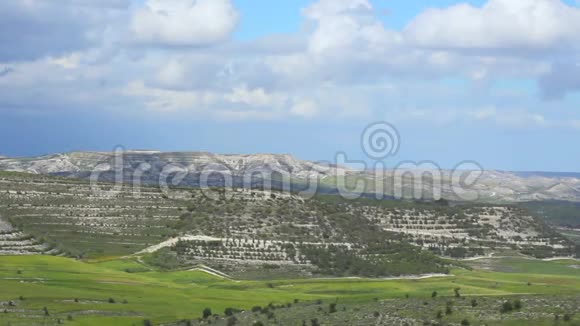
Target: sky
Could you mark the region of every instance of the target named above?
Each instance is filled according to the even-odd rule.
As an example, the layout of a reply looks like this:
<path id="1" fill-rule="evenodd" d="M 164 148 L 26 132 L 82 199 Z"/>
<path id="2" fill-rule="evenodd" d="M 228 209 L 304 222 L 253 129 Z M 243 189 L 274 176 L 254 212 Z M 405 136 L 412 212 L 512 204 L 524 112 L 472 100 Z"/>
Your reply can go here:
<path id="1" fill-rule="evenodd" d="M 332 161 L 338 152 L 346 153 L 349 159 L 375 162 L 361 149 L 361 137 L 366 127 L 377 122 L 387 122 L 396 128 L 399 138 L 399 152 L 384 161 L 390 167 L 402 162 L 431 161 L 446 169 L 468 160 L 478 162 L 484 169 L 580 172 L 580 4 L 574 0 L 401 1 L 379 0 L 23 0 L 0 2 L 0 156 L 30 156 L 78 150 L 112 151 L 115 147 L 169 151 L 206 151 L 220 153 L 289 153 L 300 159 Z"/>

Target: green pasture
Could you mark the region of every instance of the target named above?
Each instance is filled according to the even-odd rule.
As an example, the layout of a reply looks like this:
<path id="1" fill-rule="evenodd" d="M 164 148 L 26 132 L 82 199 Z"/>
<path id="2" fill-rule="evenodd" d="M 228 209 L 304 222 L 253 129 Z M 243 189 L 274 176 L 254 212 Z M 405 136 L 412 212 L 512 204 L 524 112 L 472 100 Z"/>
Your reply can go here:
<path id="1" fill-rule="evenodd" d="M 246 309 L 259 305 L 292 303 L 296 298 L 302 302 L 320 299 L 326 302 L 335 301 L 354 304 L 406 297 L 430 298 L 433 291 L 437 291 L 440 296 L 454 296 L 454 288 L 460 288 L 461 296 L 564 295 L 580 295 L 580 270 L 576 268 L 578 261 L 544 262 L 513 258 L 496 263 L 513 267 L 503 272 L 478 270 L 453 269 L 450 276 L 413 280 L 331 279 L 313 279 L 258 281 L 237 281 L 225 280 L 200 271 L 185 271 L 163 272 L 146 266 L 135 258 L 117 259 L 84 262 L 67 258 L 47 256 L 0 256 L 0 300 L 6 312 L 0 311 L 0 325 L 55 324 L 59 318 L 66 325 L 142 325 L 144 319 L 150 319 L 154 324 L 201 317 L 202 309 L 209 307 L 215 313 L 222 314 L 226 307 Z M 48 312 L 48 317 L 44 311 L 44 306 Z"/>

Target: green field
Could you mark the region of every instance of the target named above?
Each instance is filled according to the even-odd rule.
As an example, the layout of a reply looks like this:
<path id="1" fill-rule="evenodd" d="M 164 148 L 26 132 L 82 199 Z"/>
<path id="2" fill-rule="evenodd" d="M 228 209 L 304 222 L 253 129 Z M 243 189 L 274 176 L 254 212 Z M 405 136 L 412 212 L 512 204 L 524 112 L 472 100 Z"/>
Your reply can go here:
<path id="1" fill-rule="evenodd" d="M 142 264 L 134 258 L 86 262 L 66 258 L 47 256 L 0 256 L 0 303 L 5 311 L 0 314 L 0 325 L 20 325 L 57 324 L 58 320 L 69 325 L 143 325 L 144 319 L 150 319 L 153 325 L 187 319 L 198 319 L 206 306 L 220 316 L 227 307 L 249 310 L 254 306 L 279 305 L 290 303 L 297 299 L 301 302 L 313 302 L 320 299 L 324 302 L 338 302 L 342 305 L 365 305 L 392 299 L 403 299 L 407 297 L 423 300 L 429 300 L 433 291 L 437 291 L 439 297 L 454 297 L 454 288 L 460 288 L 462 298 L 507 297 L 573 297 L 577 304 L 580 297 L 580 272 L 577 261 L 546 262 L 514 258 L 494 261 L 491 268 L 505 272 L 458 269 L 452 270 L 452 276 L 417 280 L 324 279 L 263 281 L 240 281 L 224 280 L 200 271 L 185 271 L 161 272 Z M 519 325 L 508 318 L 501 324 L 508 325 Z M 574 311 L 551 311 L 555 313 L 577 313 L 577 305 Z M 544 321 L 537 321 L 535 325 L 543 325 Z"/>

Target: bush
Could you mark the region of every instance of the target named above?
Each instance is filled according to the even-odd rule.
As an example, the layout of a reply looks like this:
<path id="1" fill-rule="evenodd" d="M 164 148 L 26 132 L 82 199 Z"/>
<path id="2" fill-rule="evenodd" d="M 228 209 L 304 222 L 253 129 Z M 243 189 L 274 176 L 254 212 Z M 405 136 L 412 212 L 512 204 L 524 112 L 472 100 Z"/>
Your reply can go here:
<path id="1" fill-rule="evenodd" d="M 152 324 L 150 320 L 146 319 L 144 320 L 143 321 L 143 325 L 146 326 L 151 326 Z"/>
<path id="2" fill-rule="evenodd" d="M 436 298 L 438 294 L 437 291 L 433 291 L 431 296 L 432 298 Z"/>
<path id="3" fill-rule="evenodd" d="M 335 313 L 337 311 L 336 308 L 336 303 L 330 303 L 329 306 L 329 313 Z"/>
<path id="4" fill-rule="evenodd" d="M 466 319 L 464 319 L 461 321 L 461 325 L 464 326 L 470 326 L 470 322 Z"/>
<path id="5" fill-rule="evenodd" d="M 205 308 L 203 311 L 202 315 L 203 319 L 205 319 L 209 318 L 212 314 L 212 312 L 210 308 Z"/>
<path id="6" fill-rule="evenodd" d="M 251 311 L 255 313 L 263 312 L 262 311 L 262 307 L 260 306 L 256 306 L 252 307 Z"/>
<path id="7" fill-rule="evenodd" d="M 507 313 L 513 311 L 513 306 L 511 302 L 509 301 L 507 301 L 503 303 L 500 309 L 500 312 L 503 313 Z"/>
<path id="8" fill-rule="evenodd" d="M 478 306 L 478 303 L 476 299 L 472 299 L 471 302 L 471 306 L 474 307 Z"/>
<path id="9" fill-rule="evenodd" d="M 229 307 L 224 310 L 224 314 L 227 316 L 231 316 L 235 314 L 236 313 L 238 313 L 242 311 L 240 310 L 235 308 L 231 308 Z"/>
<path id="10" fill-rule="evenodd" d="M 108 303 L 114 304 L 115 302 L 115 300 L 113 298 L 109 298 L 108 301 Z"/>
<path id="11" fill-rule="evenodd" d="M 520 310 L 522 308 L 522 304 L 520 299 L 516 299 L 514 302 L 513 306 L 515 310 Z"/>
<path id="12" fill-rule="evenodd" d="M 570 314 L 564 314 L 563 318 L 565 322 L 566 321 L 570 321 L 572 319 Z"/>

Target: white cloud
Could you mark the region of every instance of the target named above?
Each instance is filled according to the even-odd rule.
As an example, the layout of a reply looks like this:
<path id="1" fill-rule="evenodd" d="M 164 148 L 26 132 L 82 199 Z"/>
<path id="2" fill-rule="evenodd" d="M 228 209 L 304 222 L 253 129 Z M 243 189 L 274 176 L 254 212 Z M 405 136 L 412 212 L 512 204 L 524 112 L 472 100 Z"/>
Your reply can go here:
<path id="1" fill-rule="evenodd" d="M 291 107 L 290 112 L 291 114 L 297 116 L 304 118 L 311 118 L 318 114 L 319 109 L 318 109 L 317 105 L 314 101 L 310 100 L 299 100 Z"/>
<path id="2" fill-rule="evenodd" d="M 248 89 L 246 85 L 242 85 L 233 89 L 231 94 L 226 95 L 226 99 L 233 103 L 237 103 L 244 104 L 256 107 L 279 106 L 283 100 L 284 102 L 284 97 L 277 96 L 273 94 L 269 94 L 262 88 Z"/>
<path id="3" fill-rule="evenodd" d="M 177 87 L 185 82 L 186 74 L 184 65 L 180 61 L 173 59 L 166 63 L 159 71 L 157 77 L 158 81 L 164 85 L 170 86 Z"/>
<path id="4" fill-rule="evenodd" d="M 238 22 L 239 14 L 229 0 L 147 0 L 144 7 L 138 9 L 133 15 L 131 23 L 131 28 L 134 37 L 137 42 L 159 45 L 180 46 L 202 46 L 226 40 L 234 30 Z"/>
<path id="5" fill-rule="evenodd" d="M 95 0 L 28 0 L 24 1 L 0 1 L 0 54 L 0 62 L 19 62 L 35 60 L 49 56 L 57 57 L 66 55 L 72 52 L 101 46 L 105 33 L 122 19 L 128 6 L 128 0 L 109 0 L 105 1 Z"/>
<path id="6" fill-rule="evenodd" d="M 205 111 L 207 107 L 217 102 L 219 99 L 218 95 L 212 92 L 198 91 L 184 91 L 158 88 L 148 86 L 142 81 L 135 81 L 128 84 L 121 92 L 125 95 L 143 99 L 147 108 L 156 112 L 176 112 L 180 111 L 193 112 L 201 112 Z"/>
<path id="7" fill-rule="evenodd" d="M 420 46 L 434 48 L 485 49 L 536 49 L 541 50 L 575 46 L 580 39 L 578 32 L 580 28 L 580 9 L 565 4 L 559 0 L 490 0 L 481 7 L 475 7 L 465 3 L 456 5 L 443 9 L 429 9 L 420 14 L 406 26 L 404 33 L 405 37 L 410 41 Z"/>
<path id="8" fill-rule="evenodd" d="M 81 60 L 81 54 L 77 52 L 67 55 L 55 58 L 51 57 L 50 57 L 46 60 L 51 64 L 55 65 L 60 66 L 66 69 L 74 69 L 78 67 Z"/>

